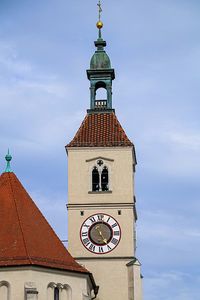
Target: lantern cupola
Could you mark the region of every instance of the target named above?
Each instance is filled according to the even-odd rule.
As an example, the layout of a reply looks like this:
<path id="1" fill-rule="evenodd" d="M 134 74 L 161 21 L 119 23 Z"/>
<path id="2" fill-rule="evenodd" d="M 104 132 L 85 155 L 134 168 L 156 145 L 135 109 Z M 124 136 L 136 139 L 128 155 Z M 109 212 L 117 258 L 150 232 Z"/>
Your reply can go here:
<path id="1" fill-rule="evenodd" d="M 90 62 L 90 69 L 87 70 L 87 76 L 90 81 L 90 108 L 87 112 L 93 112 L 112 111 L 112 82 L 115 78 L 115 74 L 114 70 L 111 66 L 111 62 L 109 57 L 104 48 L 106 45 L 106 41 L 103 40 L 102 35 L 101 28 L 102 30 L 103 24 L 100 19 L 101 15 L 101 7 L 99 7 L 99 20 L 96 25 L 98 29 L 98 39 L 94 43 L 97 49 L 93 55 Z M 98 99 L 97 94 L 97 90 L 104 89 L 106 90 L 106 95 L 105 99 Z"/>

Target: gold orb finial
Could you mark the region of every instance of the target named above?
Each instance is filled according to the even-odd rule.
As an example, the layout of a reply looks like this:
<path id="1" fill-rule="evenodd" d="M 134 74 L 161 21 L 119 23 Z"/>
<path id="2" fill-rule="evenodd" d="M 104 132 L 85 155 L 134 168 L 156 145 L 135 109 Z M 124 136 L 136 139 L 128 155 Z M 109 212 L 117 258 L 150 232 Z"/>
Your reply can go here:
<path id="1" fill-rule="evenodd" d="M 96 24 L 97 28 L 100 29 L 103 27 L 103 22 L 102 21 L 98 21 Z"/>

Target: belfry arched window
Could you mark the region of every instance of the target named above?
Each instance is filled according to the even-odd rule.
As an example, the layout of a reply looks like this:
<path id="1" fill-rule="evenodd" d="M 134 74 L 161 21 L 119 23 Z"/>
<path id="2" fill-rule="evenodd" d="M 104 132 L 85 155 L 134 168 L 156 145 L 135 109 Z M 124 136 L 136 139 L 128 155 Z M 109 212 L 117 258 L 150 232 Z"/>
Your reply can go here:
<path id="1" fill-rule="evenodd" d="M 102 191 L 107 191 L 108 189 L 108 169 L 105 165 L 104 167 L 101 174 L 101 183 Z"/>
<path id="2" fill-rule="evenodd" d="M 93 167 L 92 172 L 92 191 L 108 191 L 109 189 L 109 172 L 107 166 L 106 167 L 104 163 L 101 159 L 97 161 L 95 166 Z"/>
<path id="3" fill-rule="evenodd" d="M 95 191 L 99 191 L 100 186 L 99 185 L 99 172 L 96 166 L 93 168 L 92 175 L 92 190 Z"/>

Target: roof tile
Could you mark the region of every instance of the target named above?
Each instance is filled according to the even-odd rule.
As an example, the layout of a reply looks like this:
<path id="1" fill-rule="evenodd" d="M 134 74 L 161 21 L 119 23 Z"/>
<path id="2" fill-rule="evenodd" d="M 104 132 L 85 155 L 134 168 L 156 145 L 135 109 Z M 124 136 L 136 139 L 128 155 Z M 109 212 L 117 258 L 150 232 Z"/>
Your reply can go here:
<path id="1" fill-rule="evenodd" d="M 126 134 L 118 120 L 114 112 L 109 113 L 91 113 L 87 114 L 76 134 L 70 143 L 65 147 L 102 147 L 123 146 L 133 146 L 133 144 L 128 138 Z"/>

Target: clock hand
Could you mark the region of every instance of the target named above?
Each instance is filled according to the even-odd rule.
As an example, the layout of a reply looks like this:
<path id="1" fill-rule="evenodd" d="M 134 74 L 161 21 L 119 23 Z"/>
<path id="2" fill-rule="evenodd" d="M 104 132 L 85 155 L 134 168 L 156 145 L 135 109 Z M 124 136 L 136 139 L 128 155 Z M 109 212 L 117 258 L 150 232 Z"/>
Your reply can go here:
<path id="1" fill-rule="evenodd" d="M 101 237 L 103 237 L 101 230 L 100 229 L 99 230 L 100 226 L 96 226 L 95 228 L 98 232 Z"/>
<path id="2" fill-rule="evenodd" d="M 107 244 L 107 240 L 103 235 L 101 231 L 99 233 L 102 238 L 103 242 Z"/>
<path id="3" fill-rule="evenodd" d="M 100 229 L 98 228 L 101 226 L 96 226 L 95 228 L 98 232 L 100 236 L 101 236 L 104 243 L 107 244 L 107 240 L 103 235 Z"/>

